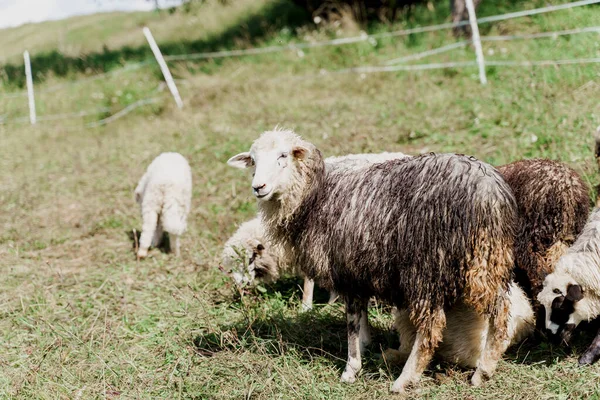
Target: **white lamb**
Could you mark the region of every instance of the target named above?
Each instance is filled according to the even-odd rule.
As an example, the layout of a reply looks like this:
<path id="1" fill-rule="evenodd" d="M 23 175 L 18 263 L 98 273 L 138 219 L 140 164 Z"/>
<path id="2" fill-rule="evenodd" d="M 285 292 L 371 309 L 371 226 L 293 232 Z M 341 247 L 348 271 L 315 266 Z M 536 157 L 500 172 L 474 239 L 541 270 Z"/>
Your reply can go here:
<path id="1" fill-rule="evenodd" d="M 192 190 L 192 179 L 190 166 L 185 158 L 180 153 L 162 153 L 152 161 L 135 189 L 136 202 L 141 206 L 143 224 L 137 257 L 142 258 L 147 256 L 149 246 L 158 246 L 164 230 L 170 234 L 170 241 L 175 244 L 175 256 L 180 256 L 180 246 L 179 237 L 187 228 L 187 217 L 190 210 Z"/>
<path id="2" fill-rule="evenodd" d="M 480 357 L 483 344 L 481 339 L 486 327 L 484 319 L 472 310 L 462 305 L 457 305 L 446 314 L 446 327 L 443 333 L 443 338 L 436 352 L 440 356 L 446 361 L 457 364 L 465 368 L 475 368 Z M 508 326 L 508 337 L 511 346 L 518 343 L 533 333 L 535 325 L 535 318 L 533 309 L 530 302 L 525 293 L 515 282 L 511 282 L 509 293 L 510 306 Z M 387 362 L 398 364 L 406 362 L 410 354 L 416 335 L 416 329 L 410 321 L 408 310 L 393 308 L 393 314 L 395 318 L 394 327 L 399 335 L 401 344 L 399 350 L 387 349 L 384 353 L 384 357 Z"/>
<path id="3" fill-rule="evenodd" d="M 241 286 L 254 283 L 255 279 L 268 282 L 276 281 L 283 273 L 295 276 L 302 276 L 301 271 L 285 261 L 285 254 L 281 248 L 270 243 L 266 235 L 259 216 L 242 224 L 230 239 L 226 242 L 222 255 L 222 265 L 226 273 L 230 273 L 236 283 Z M 408 155 L 398 152 L 384 152 L 380 153 L 351 154 L 343 156 L 334 156 L 324 159 L 327 172 L 358 169 L 376 163 L 408 157 Z M 311 309 L 314 289 L 314 284 L 313 280 L 305 278 L 303 290 L 302 306 L 304 310 Z M 334 301 L 337 297 L 336 293 L 331 293 L 330 302 Z"/>

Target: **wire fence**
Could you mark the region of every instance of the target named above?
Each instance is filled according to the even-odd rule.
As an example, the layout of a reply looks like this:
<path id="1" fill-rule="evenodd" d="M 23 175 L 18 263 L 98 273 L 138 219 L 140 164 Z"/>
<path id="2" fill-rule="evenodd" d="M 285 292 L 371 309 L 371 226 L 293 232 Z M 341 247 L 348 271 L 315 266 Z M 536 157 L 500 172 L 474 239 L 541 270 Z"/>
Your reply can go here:
<path id="1" fill-rule="evenodd" d="M 331 46 L 341 46 L 364 42 L 376 45 L 378 39 L 399 37 L 413 34 L 440 31 L 470 25 L 469 21 L 454 22 L 379 33 L 369 35 L 363 32 L 357 36 L 320 41 L 292 43 L 285 45 L 250 48 L 234 50 L 173 55 L 162 55 L 150 32 L 145 27 L 144 32 L 156 59 L 128 64 L 124 67 L 103 73 L 38 89 L 35 94 L 52 94 L 66 88 L 74 88 L 96 81 L 101 81 L 125 73 L 153 65 L 158 62 L 165 78 L 167 85 L 179 107 L 183 107 L 176 84 L 189 83 L 186 79 L 175 80 L 171 76 L 167 62 L 187 61 L 259 55 L 273 53 L 293 51 L 303 56 L 303 50 Z M 600 34 L 600 25 L 565 30 L 512 35 L 490 36 L 482 36 L 476 40 L 463 40 L 421 52 L 407 55 L 384 61 L 382 65 L 369 65 L 330 70 L 324 69 L 314 72 L 294 76 L 300 79 L 330 75 L 353 73 L 362 74 L 408 71 L 422 71 L 452 68 L 471 68 L 479 66 L 483 84 L 485 79 L 485 66 L 502 67 L 538 67 L 600 63 L 600 57 L 566 59 L 513 61 L 505 60 L 484 60 L 482 55 L 476 61 L 436 62 L 425 64 L 406 64 L 412 61 L 416 61 L 472 45 L 480 46 L 479 42 L 494 42 L 524 40 L 532 40 L 593 33 Z M 30 116 L 24 117 L 8 118 L 0 114 L 0 124 L 21 124 L 83 118 L 96 115 L 107 114 L 112 111 L 111 107 L 98 107 L 76 112 L 35 116 L 34 90 L 0 93 L 0 100 L 29 97 Z M 568 3 L 474 19 L 477 25 L 536 15 L 600 3 L 600 0 L 582 0 Z M 85 125 L 89 128 L 99 127 L 112 123 L 139 108 L 165 101 L 164 96 L 157 96 L 155 92 L 150 96 L 133 102 L 111 115 Z M 16 110 L 26 109 L 22 107 Z"/>

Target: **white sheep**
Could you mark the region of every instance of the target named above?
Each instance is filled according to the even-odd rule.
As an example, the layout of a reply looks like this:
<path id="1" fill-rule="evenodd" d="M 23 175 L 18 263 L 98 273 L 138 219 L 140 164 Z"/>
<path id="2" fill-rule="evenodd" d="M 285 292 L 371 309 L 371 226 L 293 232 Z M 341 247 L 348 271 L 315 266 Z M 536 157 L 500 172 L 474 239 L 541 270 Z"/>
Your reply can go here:
<path id="1" fill-rule="evenodd" d="M 561 336 L 563 342 L 568 343 L 575 328 L 583 321 L 590 321 L 600 315 L 600 208 L 596 208 L 592 212 L 581 234 L 575 242 L 558 261 L 553 272 L 545 278 L 542 291 L 538 294 L 538 299 L 545 309 L 546 327 L 552 334 Z M 588 349 L 579 360 L 580 364 L 586 364 L 594 362 L 600 355 L 600 348 L 597 344 Z"/>
<path id="2" fill-rule="evenodd" d="M 139 243 L 138 258 L 143 258 L 147 256 L 149 246 L 158 246 L 164 230 L 169 233 L 171 242 L 175 244 L 175 255 L 180 256 L 180 244 L 179 237 L 187 228 L 187 217 L 190 210 L 192 190 L 192 178 L 190 166 L 185 158 L 180 153 L 162 153 L 153 160 L 140 180 L 135 190 L 135 200 L 141 207 L 143 225 Z"/>
<path id="3" fill-rule="evenodd" d="M 445 360 L 459 365 L 465 368 L 475 368 L 483 350 L 483 344 L 481 339 L 486 329 L 486 324 L 483 318 L 471 309 L 463 305 L 459 305 L 447 312 L 446 325 L 442 341 L 436 352 Z M 509 290 L 509 299 L 510 303 L 508 327 L 508 335 L 511 345 L 518 343 L 533 333 L 535 325 L 535 318 L 532 306 L 526 294 L 515 282 L 511 282 Z M 414 343 L 416 335 L 416 329 L 410 321 L 408 310 L 393 308 L 393 314 L 395 318 L 394 326 L 400 337 L 400 346 L 399 350 L 389 349 L 384 352 L 385 361 L 393 364 L 406 362 Z"/>
<path id="4" fill-rule="evenodd" d="M 226 242 L 222 254 L 222 265 L 226 273 L 230 273 L 236 284 L 242 286 L 253 283 L 257 279 L 261 281 L 270 282 L 276 281 L 283 274 L 295 276 L 304 276 L 300 270 L 293 265 L 285 261 L 285 255 L 282 248 L 271 243 L 266 236 L 264 228 L 258 216 L 253 219 L 242 224 L 230 239 Z M 324 159 L 327 172 L 355 169 L 361 168 L 376 163 L 408 157 L 408 155 L 398 152 L 384 152 L 378 153 L 349 154 L 344 156 L 334 156 Z M 314 288 L 314 280 L 304 277 L 302 305 L 304 311 L 312 308 Z M 329 302 L 334 302 L 338 295 L 331 291 Z"/>

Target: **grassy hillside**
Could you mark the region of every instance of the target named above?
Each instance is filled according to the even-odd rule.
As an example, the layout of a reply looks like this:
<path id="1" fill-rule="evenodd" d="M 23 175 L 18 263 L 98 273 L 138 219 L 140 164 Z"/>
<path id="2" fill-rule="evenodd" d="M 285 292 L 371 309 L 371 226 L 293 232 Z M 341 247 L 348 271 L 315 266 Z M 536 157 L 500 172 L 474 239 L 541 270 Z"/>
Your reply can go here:
<path id="1" fill-rule="evenodd" d="M 398 343 L 391 331 L 390 311 L 380 304 L 369 311 L 377 333 L 360 379 L 351 386 L 338 382 L 346 357 L 344 306 L 318 304 L 313 312 L 300 314 L 300 280 L 290 279 L 240 295 L 217 269 L 221 247 L 238 225 L 256 213 L 247 175 L 225 165 L 227 158 L 246 149 L 261 131 L 280 125 L 290 127 L 316 144 L 326 156 L 356 152 L 402 151 L 410 153 L 451 151 L 470 154 L 497 165 L 523 158 L 548 157 L 565 161 L 583 175 L 592 187 L 599 181 L 592 153 L 592 132 L 600 123 L 600 65 L 488 68 L 489 85 L 479 85 L 476 68 L 372 74 L 319 74 L 320 69 L 334 70 L 358 65 L 380 65 L 383 61 L 453 42 L 447 31 L 351 45 L 239 58 L 171 63 L 185 102 L 184 110 L 174 108 L 154 65 L 72 85 L 87 73 L 72 71 L 64 78 L 51 74 L 35 85 L 40 116 L 109 107 L 103 115 L 40 122 L 36 127 L 10 121 L 28 115 L 25 97 L 9 98 L 0 89 L 0 113 L 8 122 L 0 127 L 0 298 L 0 398 L 285 398 L 389 398 L 388 389 L 401 370 L 379 360 L 381 349 Z M 467 384 L 471 372 L 439 362 L 433 363 L 411 398 L 491 398 L 495 399 L 598 398 L 600 365 L 579 369 L 575 361 L 590 339 L 589 335 L 576 341 L 573 354 L 565 348 L 529 341 L 508 351 L 493 379 L 476 390 Z M 148 163 L 162 151 L 180 151 L 191 162 L 195 187 L 188 232 L 182 237 L 182 258 L 178 260 L 155 249 L 149 259 L 136 263 L 128 234 L 142 225 L 132 192 Z M 276 44 L 358 34 L 351 23 L 339 27 L 263 27 L 258 40 L 244 34 L 239 19 L 264 20 L 260 12 L 277 1 L 242 1 L 228 7 L 209 2 L 196 16 L 198 29 L 184 28 L 178 16 L 135 15 L 136 21 L 154 20 L 158 42 L 185 43 L 208 38 L 216 48 Z M 520 60 L 600 57 L 597 33 L 552 39 L 485 43 L 488 59 Z M 599 24 L 600 7 L 584 8 L 483 26 L 484 34 L 509 34 L 567 29 Z M 433 12 L 422 6 L 394 26 L 371 26 L 370 32 L 443 22 L 448 11 L 438 4 Z M 102 15 L 92 27 L 80 30 L 81 48 L 92 53 L 106 42 L 93 30 L 112 23 L 130 26 L 125 17 Z M 115 112 L 145 96 L 162 100 L 98 129 L 85 128 L 84 123 Z M 527 1 L 482 7 L 480 15 L 541 6 L 546 2 Z M 436 62 L 473 60 L 473 50 L 468 48 L 430 58 Z M 132 34 L 112 36 L 110 47 L 143 45 L 143 41 Z M 53 29 L 65 29 L 60 23 L 48 23 L 34 29 L 40 37 L 50 37 Z M 327 294 L 319 291 L 317 301 L 324 304 Z M 116 38 L 127 36 L 133 41 L 119 44 Z M 212 23 L 222 15 L 221 25 Z"/>

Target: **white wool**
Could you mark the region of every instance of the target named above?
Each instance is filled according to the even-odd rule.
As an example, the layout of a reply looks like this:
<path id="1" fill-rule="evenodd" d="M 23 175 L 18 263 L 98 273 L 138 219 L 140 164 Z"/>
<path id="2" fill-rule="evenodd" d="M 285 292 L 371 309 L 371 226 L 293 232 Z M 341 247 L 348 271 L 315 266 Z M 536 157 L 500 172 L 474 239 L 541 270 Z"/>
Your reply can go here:
<path id="1" fill-rule="evenodd" d="M 190 211 L 192 190 L 192 178 L 190 166 L 185 158 L 180 153 L 162 153 L 153 160 L 140 180 L 135 190 L 136 201 L 140 204 L 143 219 L 142 234 L 140 241 L 140 256 L 145 256 L 145 253 L 150 245 L 157 245 L 163 230 L 174 236 L 176 241 L 176 250 L 178 254 L 178 238 L 187 228 L 187 217 Z"/>
<path id="2" fill-rule="evenodd" d="M 600 315 L 600 208 L 595 208 L 590 215 L 586 224 L 577 240 L 558 261 L 553 273 L 549 274 L 545 279 L 543 289 L 538 296 L 538 300 L 546 308 L 547 328 L 551 328 L 550 312 L 553 301 L 557 297 L 566 295 L 569 285 L 580 285 L 583 291 L 583 298 L 575 303 L 573 312 L 570 316 L 568 323 L 577 325 L 582 321 L 588 321 Z"/>
<path id="3" fill-rule="evenodd" d="M 261 243 L 266 249 L 277 261 L 281 272 L 300 276 L 300 271 L 290 267 L 288 263 L 284 262 L 284 252 L 280 247 L 274 246 L 266 239 L 264 228 L 260 221 L 260 216 L 242 224 L 230 239 L 226 242 L 222 255 L 222 265 L 228 273 L 231 273 L 235 281 L 239 284 L 252 283 L 255 278 L 252 270 L 247 270 L 248 261 L 253 254 L 253 249 L 257 243 Z M 324 160 L 327 171 L 352 170 L 363 168 L 373 164 L 408 157 L 406 154 L 398 152 L 384 152 L 380 153 L 349 154 L 344 156 L 332 156 Z"/>
<path id="4" fill-rule="evenodd" d="M 447 361 L 458 364 L 463 367 L 470 368 L 476 367 L 483 347 L 482 336 L 485 335 L 486 325 L 483 317 L 472 310 L 461 304 L 446 312 L 446 327 L 443 334 L 443 339 L 436 352 Z M 533 332 L 535 324 L 534 311 L 524 291 L 516 283 L 511 282 L 509 292 L 510 308 L 508 330 L 508 335 L 511 346 L 523 340 Z M 400 337 L 401 346 L 398 351 L 389 349 L 384 353 L 386 360 L 395 363 L 404 362 L 408 356 L 412 348 L 417 331 L 410 321 L 408 311 L 394 308 L 393 313 L 395 320 L 394 325 Z"/>

